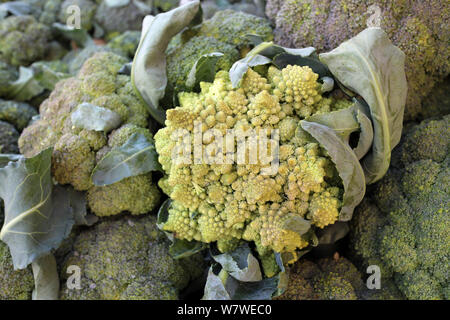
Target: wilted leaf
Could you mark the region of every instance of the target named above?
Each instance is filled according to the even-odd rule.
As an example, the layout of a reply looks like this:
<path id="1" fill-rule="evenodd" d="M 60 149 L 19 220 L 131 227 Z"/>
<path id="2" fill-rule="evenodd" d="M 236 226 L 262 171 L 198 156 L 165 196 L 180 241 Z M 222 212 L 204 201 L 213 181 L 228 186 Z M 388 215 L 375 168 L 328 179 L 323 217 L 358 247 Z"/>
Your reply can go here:
<path id="1" fill-rule="evenodd" d="M 215 255 L 213 255 L 214 260 L 221 264 L 222 268 L 228 272 L 232 276 L 239 281 L 250 282 L 258 281 L 262 280 L 262 275 L 258 260 L 254 257 L 247 243 L 243 244 L 231 252 Z"/>
<path id="2" fill-rule="evenodd" d="M 317 230 L 317 234 L 319 241 L 319 245 L 322 245 L 333 244 L 347 235 L 350 229 L 347 222 L 337 221 L 339 222 L 337 222 L 322 229 Z"/>
<path id="3" fill-rule="evenodd" d="M 287 218 L 283 224 L 283 225 L 282 229 L 287 230 L 289 230 L 295 232 L 300 235 L 302 235 L 306 233 L 311 227 L 311 222 L 301 217 L 296 215 L 293 215 L 288 218 Z"/>
<path id="4" fill-rule="evenodd" d="M 80 226 L 91 226 L 98 221 L 98 217 L 94 215 L 87 212 L 87 205 L 86 196 L 85 192 L 76 191 L 70 186 L 64 186 L 65 192 L 67 192 L 69 195 L 70 204 L 73 211 L 73 215 L 75 223 L 75 225 Z"/>
<path id="5" fill-rule="evenodd" d="M 135 176 L 153 171 L 162 170 L 158 160 L 158 156 L 154 145 L 154 141 L 149 139 L 143 135 L 135 132 L 122 146 L 114 148 L 102 158 L 93 171 L 92 178 L 94 185 L 99 186 L 103 186 L 112 184 L 128 177 Z"/>
<path id="6" fill-rule="evenodd" d="M 319 59 L 326 64 L 332 73 L 342 84 L 363 97 L 369 106 L 374 128 L 374 139 L 371 152 L 362 159 L 362 164 L 365 174 L 367 183 L 373 183 L 380 179 L 387 171 L 390 163 L 391 151 L 398 143 L 401 137 L 403 117 L 407 90 L 407 86 L 404 68 L 405 55 L 400 49 L 393 45 L 384 31 L 379 28 L 368 28 L 330 52 L 321 54 Z"/>
<path id="7" fill-rule="evenodd" d="M 122 122 L 120 115 L 113 111 L 109 109 L 102 107 L 97 106 L 86 102 L 82 102 L 71 114 L 71 121 L 74 126 L 80 128 L 88 130 L 101 131 L 108 132 L 120 126 Z"/>
<path id="8" fill-rule="evenodd" d="M 214 52 L 208 54 L 202 55 L 194 64 L 186 80 L 186 86 L 190 88 L 194 88 L 198 86 L 200 82 L 213 82 L 215 75 L 216 64 L 223 54 L 224 53 Z"/>
<path id="9" fill-rule="evenodd" d="M 172 37 L 174 36 L 191 23 L 195 18 L 200 6 L 199 1 L 193 1 L 167 12 L 159 14 L 144 21 L 141 39 L 135 55 L 132 67 L 131 78 L 135 90 L 141 99 L 145 102 L 152 117 L 160 123 L 163 124 L 165 120 L 165 110 L 159 106 L 159 102 L 164 96 L 167 81 L 165 52 Z"/>
<path id="10" fill-rule="evenodd" d="M 358 143 L 356 147 L 353 150 L 356 156 L 359 160 L 365 156 L 369 151 L 371 149 L 374 137 L 374 133 L 372 123 L 369 117 L 369 112 L 365 112 L 365 108 L 360 102 L 356 101 L 357 105 L 356 116 L 358 122 L 360 126 L 360 131 Z"/>
<path id="11" fill-rule="evenodd" d="M 15 162 L 11 162 L 5 167 L 0 169 L 0 197 L 5 201 L 5 221 L 0 233 L 0 239 L 9 245 L 15 269 L 23 269 L 32 262 L 58 247 L 61 242 L 69 233 L 74 223 L 73 211 L 70 205 L 69 195 L 60 187 L 52 188 L 53 186 L 50 170 L 52 151 L 52 147 L 31 158 L 21 158 Z"/>
<path id="12" fill-rule="evenodd" d="M 350 146 L 338 136 L 334 130 L 324 125 L 317 123 L 304 120 L 300 122 L 302 128 L 314 137 L 327 151 L 332 160 L 335 165 L 343 184 L 344 188 L 343 204 L 339 216 L 339 221 L 347 221 L 351 219 L 355 207 L 360 203 L 364 196 L 366 187 L 364 173 L 356 156 Z"/>
<path id="13" fill-rule="evenodd" d="M 70 74 L 65 72 L 59 72 L 54 70 L 49 66 L 49 62 L 45 61 L 40 61 L 32 64 L 31 66 L 32 72 L 33 70 L 34 77 L 39 84 L 44 88 L 48 90 L 53 90 L 56 83 L 61 80 L 70 77 Z"/>
<path id="14" fill-rule="evenodd" d="M 231 298 L 226 289 L 222 281 L 218 276 L 214 274 L 213 269 L 211 266 L 208 273 L 207 279 L 204 290 L 204 295 L 202 299 L 203 300 L 231 300 Z"/>
<path id="15" fill-rule="evenodd" d="M 51 253 L 39 258 L 32 263 L 32 269 L 34 278 L 35 286 L 32 295 L 32 300 L 58 300 L 59 294 L 59 290 L 60 286 L 59 279 L 55 257 Z"/>
<path id="16" fill-rule="evenodd" d="M 230 78 L 233 88 L 239 87 L 241 81 L 248 69 L 255 66 L 268 64 L 271 63 L 271 59 L 261 55 L 257 54 L 252 54 L 250 51 L 245 58 L 237 61 L 233 64 L 229 71 Z"/>
<path id="17" fill-rule="evenodd" d="M 32 69 L 21 66 L 19 69 L 19 78 L 10 84 L 9 87 L 7 98 L 12 100 L 19 101 L 27 101 L 36 96 L 42 93 L 45 89 L 36 80 Z"/>

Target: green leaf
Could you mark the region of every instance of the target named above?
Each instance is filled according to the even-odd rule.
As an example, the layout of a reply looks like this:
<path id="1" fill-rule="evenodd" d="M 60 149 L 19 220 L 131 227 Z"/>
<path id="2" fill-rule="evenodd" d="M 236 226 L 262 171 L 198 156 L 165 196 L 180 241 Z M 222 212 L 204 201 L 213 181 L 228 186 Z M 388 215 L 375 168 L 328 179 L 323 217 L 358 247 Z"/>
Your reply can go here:
<path id="1" fill-rule="evenodd" d="M 10 84 L 9 91 L 7 98 L 12 100 L 19 101 L 26 101 L 42 93 L 46 89 L 41 86 L 35 78 L 34 73 L 32 69 L 21 66 L 19 69 L 19 78 Z"/>
<path id="2" fill-rule="evenodd" d="M 334 130 L 337 135 L 343 139 L 347 144 L 349 141 L 350 134 L 359 130 L 360 127 L 355 115 L 355 108 L 353 104 L 353 106 L 343 109 L 327 113 L 319 114 L 315 114 L 305 119 L 307 120 L 305 121 L 318 123 L 328 127 Z"/>
<path id="3" fill-rule="evenodd" d="M 281 53 L 274 57 L 273 63 L 277 68 L 282 69 L 289 65 L 293 65 L 306 66 L 310 67 L 313 71 L 319 75 L 319 78 L 326 77 L 326 76 L 330 77 L 331 73 L 325 64 L 316 59 L 312 57 L 306 56 L 306 57 L 299 55 L 295 55 L 291 53 Z"/>
<path id="4" fill-rule="evenodd" d="M 50 169 L 51 165 L 52 147 L 31 158 L 21 158 L 15 162 L 11 162 L 5 167 L 0 169 L 0 197 L 5 201 L 5 221 L 0 233 L 0 239 L 9 245 L 15 269 L 23 269 L 32 262 L 48 253 L 59 246 L 62 240 L 67 237 L 74 223 L 73 214 L 68 193 L 61 187 L 53 187 Z"/>
<path id="5" fill-rule="evenodd" d="M 194 64 L 186 80 L 186 86 L 192 89 L 197 87 L 200 82 L 210 82 L 214 81 L 215 73 L 215 67 L 217 62 L 223 55 L 224 53 L 214 52 L 208 54 L 202 55 Z"/>
<path id="6" fill-rule="evenodd" d="M 9 162 L 14 161 L 12 162 L 18 161 L 18 160 L 23 158 L 23 155 L 17 154 L 0 154 L 0 168 L 2 168 L 8 165 Z"/>
<path id="7" fill-rule="evenodd" d="M 350 146 L 339 137 L 335 131 L 327 126 L 317 123 L 304 120 L 300 122 L 301 127 L 317 140 L 323 148 L 325 148 L 335 165 L 343 184 L 344 188 L 343 204 L 339 216 L 339 221 L 347 221 L 351 219 L 355 207 L 360 203 L 364 196 L 366 187 L 364 173 L 356 156 Z"/>
<path id="8" fill-rule="evenodd" d="M 246 73 L 249 68 L 254 66 L 263 65 L 271 63 L 270 59 L 264 56 L 257 54 L 253 54 L 249 52 L 246 57 L 242 59 L 235 62 L 229 70 L 229 74 L 230 78 L 233 88 L 237 88 L 240 84 L 242 79 Z"/>
<path id="9" fill-rule="evenodd" d="M 175 238 L 174 237 L 173 242 L 169 248 L 169 252 L 171 256 L 175 259 L 179 259 L 191 256 L 207 248 L 208 246 L 207 244 L 202 242 L 196 241 L 188 241 Z"/>
<path id="10" fill-rule="evenodd" d="M 244 243 L 233 251 L 232 252 L 215 255 L 213 255 L 214 260 L 218 262 L 222 267 L 225 270 L 232 276 L 239 281 L 250 282 L 258 281 L 262 280 L 262 275 L 259 263 L 257 259 L 253 255 L 247 243 Z"/>
<path id="11" fill-rule="evenodd" d="M 147 173 L 151 171 L 161 171 L 162 169 L 158 161 L 158 156 L 154 145 L 154 141 L 149 139 L 143 135 L 135 132 L 122 146 L 114 148 L 101 159 L 94 169 L 92 175 L 92 180 L 95 186 L 103 186 L 112 184 L 126 178 Z"/>
<path id="12" fill-rule="evenodd" d="M 245 282 L 237 280 L 231 276 L 225 277 L 225 285 L 221 277 L 224 275 L 215 276 L 212 266 L 209 271 L 202 300 L 270 300 L 278 288 L 279 279 L 278 275 L 271 278 L 267 278 L 260 281 L 250 282 Z"/>
<path id="13" fill-rule="evenodd" d="M 98 217 L 94 215 L 87 212 L 87 204 L 85 192 L 76 191 L 70 186 L 64 186 L 65 192 L 69 193 L 70 204 L 73 211 L 73 215 L 75 223 L 75 225 L 80 226 L 91 226 L 98 221 Z"/>
<path id="14" fill-rule="evenodd" d="M 311 222 L 301 217 L 296 215 L 293 215 L 288 218 L 287 218 L 283 224 L 282 229 L 287 230 L 289 230 L 297 233 L 301 235 L 305 234 L 311 227 Z"/>
<path id="15" fill-rule="evenodd" d="M 34 9 L 31 5 L 31 4 L 21 1 L 9 1 L 11 2 L 7 2 L 0 4 L 0 20 L 1 20 L 7 17 L 8 13 L 10 13 L 15 16 L 28 15 L 32 14 L 34 10 Z"/>
<path id="16" fill-rule="evenodd" d="M 51 68 L 50 63 L 52 62 L 44 61 L 40 61 L 34 63 L 30 66 L 33 72 L 34 77 L 39 84 L 44 88 L 51 91 L 53 90 L 56 83 L 63 79 L 70 77 L 70 74 L 67 72 L 63 72 L 57 71 Z"/>
<path id="17" fill-rule="evenodd" d="M 32 297 L 33 300 L 58 300 L 59 294 L 59 290 L 60 286 L 59 279 L 55 257 L 51 253 L 39 258 L 32 263 L 32 268 L 34 279 L 35 285 L 35 289 L 33 290 Z"/>
<path id="18" fill-rule="evenodd" d="M 374 129 L 374 138 L 371 153 L 365 156 L 362 161 L 367 183 L 373 183 L 381 179 L 388 169 L 390 163 L 391 151 L 400 141 L 407 88 L 404 66 L 405 55 L 400 49 L 393 45 L 384 31 L 379 28 L 368 28 L 330 52 L 320 54 L 320 60 L 326 64 L 332 73 L 342 84 L 363 97 L 369 106 Z"/>
<path id="19" fill-rule="evenodd" d="M 84 103 L 79 104 L 75 110 L 71 114 L 71 121 L 74 126 L 82 129 L 108 132 L 120 126 L 122 122 L 120 115 L 113 111 L 109 109 L 102 107 L 96 106 L 86 102 L 82 102 Z"/>
<path id="20" fill-rule="evenodd" d="M 72 26 L 56 22 L 52 24 L 52 31 L 68 40 L 74 41 L 78 45 L 84 48 L 93 43 L 93 40 L 89 34 L 86 30 L 82 28 L 78 29 Z"/>
<path id="21" fill-rule="evenodd" d="M 157 218 L 157 225 L 158 229 L 163 230 L 164 225 L 167 221 L 169 214 L 168 210 L 169 210 L 172 204 L 172 200 L 169 198 L 163 202 L 158 211 Z"/>
<path id="22" fill-rule="evenodd" d="M 358 159 L 359 160 L 363 158 L 369 151 L 372 146 L 373 141 L 374 137 L 374 133 L 372 123 L 368 115 L 369 113 L 365 111 L 365 107 L 358 100 L 356 103 L 357 108 L 356 113 L 356 117 L 360 127 L 360 133 L 358 143 L 356 147 L 353 150 Z"/>
<path id="23" fill-rule="evenodd" d="M 131 76 L 132 83 L 137 94 L 145 103 L 152 117 L 160 123 L 163 124 L 165 120 L 165 111 L 159 104 L 159 100 L 164 97 L 165 89 L 167 84 L 166 63 L 165 51 L 171 38 L 181 31 L 195 19 L 200 6 L 199 0 L 193 1 L 167 12 L 159 14 L 154 17 L 149 16 L 144 19 L 142 31 L 141 40 L 137 49 L 133 62 Z"/>

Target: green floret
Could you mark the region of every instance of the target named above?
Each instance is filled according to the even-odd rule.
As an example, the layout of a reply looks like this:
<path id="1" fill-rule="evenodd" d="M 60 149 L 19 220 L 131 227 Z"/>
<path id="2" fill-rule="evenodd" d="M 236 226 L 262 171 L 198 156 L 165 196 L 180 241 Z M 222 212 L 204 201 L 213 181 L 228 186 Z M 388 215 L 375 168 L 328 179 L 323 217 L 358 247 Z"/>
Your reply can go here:
<path id="1" fill-rule="evenodd" d="M 28 124 L 33 116 L 37 115 L 36 111 L 33 107 L 26 103 L 13 101 L 9 101 L 0 99 L 0 119 L 8 122 L 12 124 L 21 132 Z"/>
<path id="2" fill-rule="evenodd" d="M 50 29 L 45 25 L 36 21 L 34 16 L 11 16 L 0 21 L 0 59 L 13 66 L 28 65 L 35 61 L 44 58 L 48 50 L 49 43 L 52 37 Z"/>
<path id="3" fill-rule="evenodd" d="M 139 44 L 141 33 L 140 31 L 127 31 L 113 38 L 109 41 L 107 46 L 112 49 L 117 53 L 123 55 L 123 56 L 132 58 Z"/>
<path id="4" fill-rule="evenodd" d="M 450 115 L 440 120 L 427 120 L 410 128 L 403 137 L 401 144 L 393 156 L 398 159 L 384 179 L 377 183 L 372 193 L 372 199 L 366 199 L 363 206 L 358 207 L 351 234 L 351 241 L 353 249 L 364 265 L 376 264 L 380 266 L 383 276 L 388 277 L 392 275 L 400 291 L 409 299 L 448 299 L 449 280 L 448 275 L 450 237 L 448 231 L 450 227 L 450 212 L 448 208 L 450 197 L 449 165 Z"/>
<path id="5" fill-rule="evenodd" d="M 202 36 L 212 37 L 241 49 L 249 47 L 251 42 L 245 37 L 251 34 L 260 36 L 265 41 L 269 41 L 273 39 L 272 29 L 269 21 L 263 18 L 241 12 L 230 10 L 223 10 L 217 12 L 212 18 L 203 22 L 197 35 Z"/>
<path id="6" fill-rule="evenodd" d="M 34 278 L 30 268 L 22 270 L 14 270 L 12 259 L 9 252 L 8 246 L 0 240 L 0 300 L 27 300 L 31 299 L 31 294 L 34 287 Z M 0 226 L 3 222 L 0 216 Z"/>
<path id="7" fill-rule="evenodd" d="M 18 143 L 19 135 L 18 131 L 16 130 L 14 126 L 9 123 L 4 121 L 0 121 L 0 153 L 10 153 L 14 154 L 19 153 Z"/>
<path id="8" fill-rule="evenodd" d="M 450 7 L 446 0 L 426 1 L 417 1 L 403 0 L 399 1 L 385 0 L 371 0 L 367 1 L 353 0 L 267 0 L 266 13 L 275 25 L 275 42 L 286 47 L 298 47 L 313 46 L 319 51 L 328 51 L 334 49 L 344 41 L 354 36 L 371 24 L 378 24 L 388 34 L 393 43 L 406 54 L 405 69 L 408 85 L 408 90 L 405 116 L 406 120 L 421 119 L 430 115 L 425 106 L 421 106 L 422 101 L 426 103 L 425 97 L 433 91 L 434 84 L 444 79 L 450 73 L 450 52 L 447 47 L 450 40 L 450 30 L 448 24 L 442 25 L 441 21 L 447 21 L 450 16 Z"/>
<path id="9" fill-rule="evenodd" d="M 54 147 L 52 162 L 52 171 L 53 177 L 59 184 L 70 184 L 77 190 L 88 192 L 88 203 L 92 211 L 99 216 L 117 214 L 123 211 L 129 211 L 133 214 L 143 214 L 153 210 L 158 203 L 160 198 L 158 188 L 152 183 L 151 174 L 129 177 L 113 184 L 100 187 L 93 184 L 91 176 L 96 164 L 113 148 L 122 146 L 133 133 L 138 133 L 152 140 L 152 135 L 148 128 L 148 112 L 136 96 L 132 88 L 129 75 L 118 74 L 120 68 L 129 60 L 110 52 L 100 52 L 86 60 L 76 77 L 65 79 L 57 83 L 49 98 L 40 105 L 40 119 L 35 121 L 23 131 L 19 141 L 20 150 L 26 156 L 32 156 L 49 147 Z M 71 122 L 71 114 L 82 102 L 88 102 L 95 106 L 106 108 L 116 113 L 122 121 L 121 126 L 108 134 L 102 131 L 95 131 L 77 127 Z"/>
<path id="10" fill-rule="evenodd" d="M 197 60 L 202 56 L 209 53 L 218 52 L 223 53 L 223 56 L 218 61 L 216 65 L 216 71 L 221 70 L 229 70 L 229 69 L 235 61 L 239 59 L 239 52 L 234 46 L 220 41 L 212 37 L 196 36 L 185 43 L 169 51 L 167 58 L 167 71 L 169 84 L 177 91 L 184 91 L 188 89 L 185 84 L 188 75 Z"/>
<path id="11" fill-rule="evenodd" d="M 61 298 L 71 300 L 97 300 L 101 299 L 114 300 L 170 300 L 179 298 L 178 294 L 189 282 L 202 273 L 203 265 L 203 260 L 200 254 L 185 259 L 175 260 L 169 255 L 169 242 L 161 232 L 157 230 L 155 217 L 151 216 L 135 217 L 125 216 L 118 220 L 109 220 L 103 221 L 91 228 L 82 230 L 74 237 L 71 250 L 61 262 Z M 81 270 L 81 290 L 69 290 L 65 284 L 68 275 L 66 271 L 69 265 L 78 265 Z"/>

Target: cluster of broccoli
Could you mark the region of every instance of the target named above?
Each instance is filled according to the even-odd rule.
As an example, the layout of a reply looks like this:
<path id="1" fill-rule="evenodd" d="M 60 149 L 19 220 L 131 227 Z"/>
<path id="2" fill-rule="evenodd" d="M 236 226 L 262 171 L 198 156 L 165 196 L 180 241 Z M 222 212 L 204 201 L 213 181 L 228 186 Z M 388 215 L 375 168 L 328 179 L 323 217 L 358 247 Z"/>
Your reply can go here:
<path id="1" fill-rule="evenodd" d="M 57 255 L 60 261 L 61 299 L 78 300 L 165 300 L 178 299 L 180 291 L 185 288 L 190 281 L 202 275 L 204 266 L 203 255 L 199 254 L 183 259 L 175 260 L 169 253 L 169 242 L 163 233 L 157 229 L 155 216 L 147 215 L 140 217 L 128 217 L 118 220 L 105 220 L 88 229 L 74 233 L 58 250 Z M 81 289 L 71 289 L 67 287 L 66 282 L 70 274 L 66 272 L 71 265 L 79 266 L 81 272 Z"/>
<path id="2" fill-rule="evenodd" d="M 167 111 L 166 126 L 155 134 L 155 145 L 166 176 L 159 181 L 159 186 L 173 201 L 164 230 L 173 232 L 181 239 L 209 242 L 217 241 L 219 249 L 225 251 L 240 239 L 254 241 L 261 255 L 271 251 L 292 253 L 308 245 L 308 239 L 287 228 L 287 224 L 298 216 L 310 220 L 313 225 L 321 229 L 337 221 L 342 199 L 342 185 L 332 162 L 320 145 L 298 126 L 298 121 L 312 114 L 330 112 L 343 105 L 339 99 L 322 97 L 317 75 L 309 67 L 289 66 L 281 70 L 270 66 L 265 77 L 250 68 L 244 77 L 240 88 L 233 89 L 228 72 L 218 71 L 213 83 L 200 82 L 201 93 L 179 93 L 180 106 Z M 178 129 L 188 130 L 190 136 L 194 135 L 196 119 L 201 121 L 201 131 L 216 130 L 225 136 L 227 129 L 243 130 L 254 129 L 257 135 L 266 135 L 273 130 L 280 130 L 279 167 L 274 173 L 266 175 L 261 173 L 271 165 L 259 160 L 254 164 L 222 164 L 210 163 L 194 164 L 178 162 L 173 153 L 178 142 L 172 136 Z M 214 138 L 204 135 L 202 143 L 205 150 L 215 150 L 217 156 L 225 158 L 226 153 L 235 152 L 234 142 L 224 150 L 217 146 Z M 246 158 L 250 156 L 247 149 Z"/>
<path id="3" fill-rule="evenodd" d="M 336 47 L 345 40 L 351 38 L 369 25 L 377 25 L 383 28 L 388 34 L 390 39 L 406 54 L 405 69 L 408 82 L 408 94 L 405 115 L 406 121 L 423 117 L 421 102 L 431 91 L 434 85 L 450 73 L 450 52 L 448 48 L 450 34 L 449 25 L 441 22 L 448 21 L 450 14 L 450 4 L 446 1 L 418 1 L 404 0 L 400 1 L 388 0 L 373 0 L 367 1 L 347 0 L 267 0 L 266 14 L 275 24 L 275 42 L 285 46 L 301 47 L 310 45 L 320 50 L 328 51 Z"/>
<path id="4" fill-rule="evenodd" d="M 389 282 L 383 284 L 382 290 L 369 290 L 366 285 L 362 280 L 363 276 L 353 264 L 347 259 L 335 253 L 334 257 L 318 259 L 315 263 L 307 259 L 303 259 L 294 264 L 290 269 L 288 286 L 285 292 L 276 299 L 283 300 L 389 300 L 402 299 L 401 295 L 393 284 Z"/>
<path id="5" fill-rule="evenodd" d="M 158 205 L 160 197 L 158 189 L 152 182 L 151 173 L 130 177 L 113 184 L 105 186 L 94 186 L 90 176 L 97 162 L 101 160 L 112 148 L 123 145 L 134 133 L 140 133 L 151 139 L 153 135 L 148 128 L 148 111 L 135 94 L 128 75 L 118 73 L 122 66 L 129 61 L 125 58 L 110 52 L 100 52 L 87 60 L 83 65 L 77 76 L 60 81 L 50 95 L 40 106 L 40 119 L 35 121 L 23 131 L 19 139 L 19 146 L 21 153 L 27 157 L 33 156 L 49 147 L 54 147 L 52 166 L 53 178 L 62 185 L 71 184 L 76 190 L 87 191 L 89 208 L 98 216 L 114 215 L 126 210 L 134 214 L 142 214 L 151 211 Z M 73 125 L 70 115 L 81 103 L 88 103 L 111 110 L 120 116 L 120 125 L 111 132 L 96 131 L 80 128 Z"/>
<path id="6" fill-rule="evenodd" d="M 449 299 L 450 289 L 448 269 L 450 241 L 450 212 L 448 206 L 450 200 L 449 167 L 450 116 L 446 115 L 440 119 L 426 120 L 410 128 L 404 136 L 401 144 L 395 152 L 393 164 L 386 177 L 376 184 L 370 198 L 366 198 L 356 210 L 351 229 L 351 247 L 357 258 L 361 260 L 363 265 L 379 265 L 383 277 L 388 278 L 392 277 L 400 290 L 408 299 Z"/>
<path id="7" fill-rule="evenodd" d="M 186 91 L 189 89 L 185 83 L 188 75 L 197 60 L 204 55 L 216 52 L 224 54 L 218 61 L 216 65 L 216 71 L 223 70 L 229 70 L 233 63 L 248 51 L 250 47 L 250 43 L 246 36 L 251 34 L 260 36 L 265 41 L 271 41 L 273 38 L 272 29 L 268 20 L 248 14 L 231 10 L 218 11 L 212 18 L 204 21 L 200 26 L 187 29 L 172 39 L 167 50 L 167 64 L 168 86 L 177 92 Z"/>

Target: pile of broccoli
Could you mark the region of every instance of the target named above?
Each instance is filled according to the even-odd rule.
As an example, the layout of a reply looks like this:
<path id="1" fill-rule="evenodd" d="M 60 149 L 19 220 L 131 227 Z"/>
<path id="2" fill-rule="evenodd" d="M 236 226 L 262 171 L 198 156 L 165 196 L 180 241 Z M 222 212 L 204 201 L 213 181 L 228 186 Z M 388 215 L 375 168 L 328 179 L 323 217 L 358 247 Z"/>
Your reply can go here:
<path id="1" fill-rule="evenodd" d="M 449 276 L 448 272 L 450 240 L 450 212 L 448 206 L 450 200 L 449 167 L 450 116 L 446 115 L 440 119 L 429 119 L 409 128 L 394 155 L 395 160 L 386 177 L 376 184 L 370 194 L 357 209 L 351 228 L 351 249 L 364 266 L 378 264 L 385 279 L 392 277 L 400 290 L 408 299 L 449 299 Z"/>

